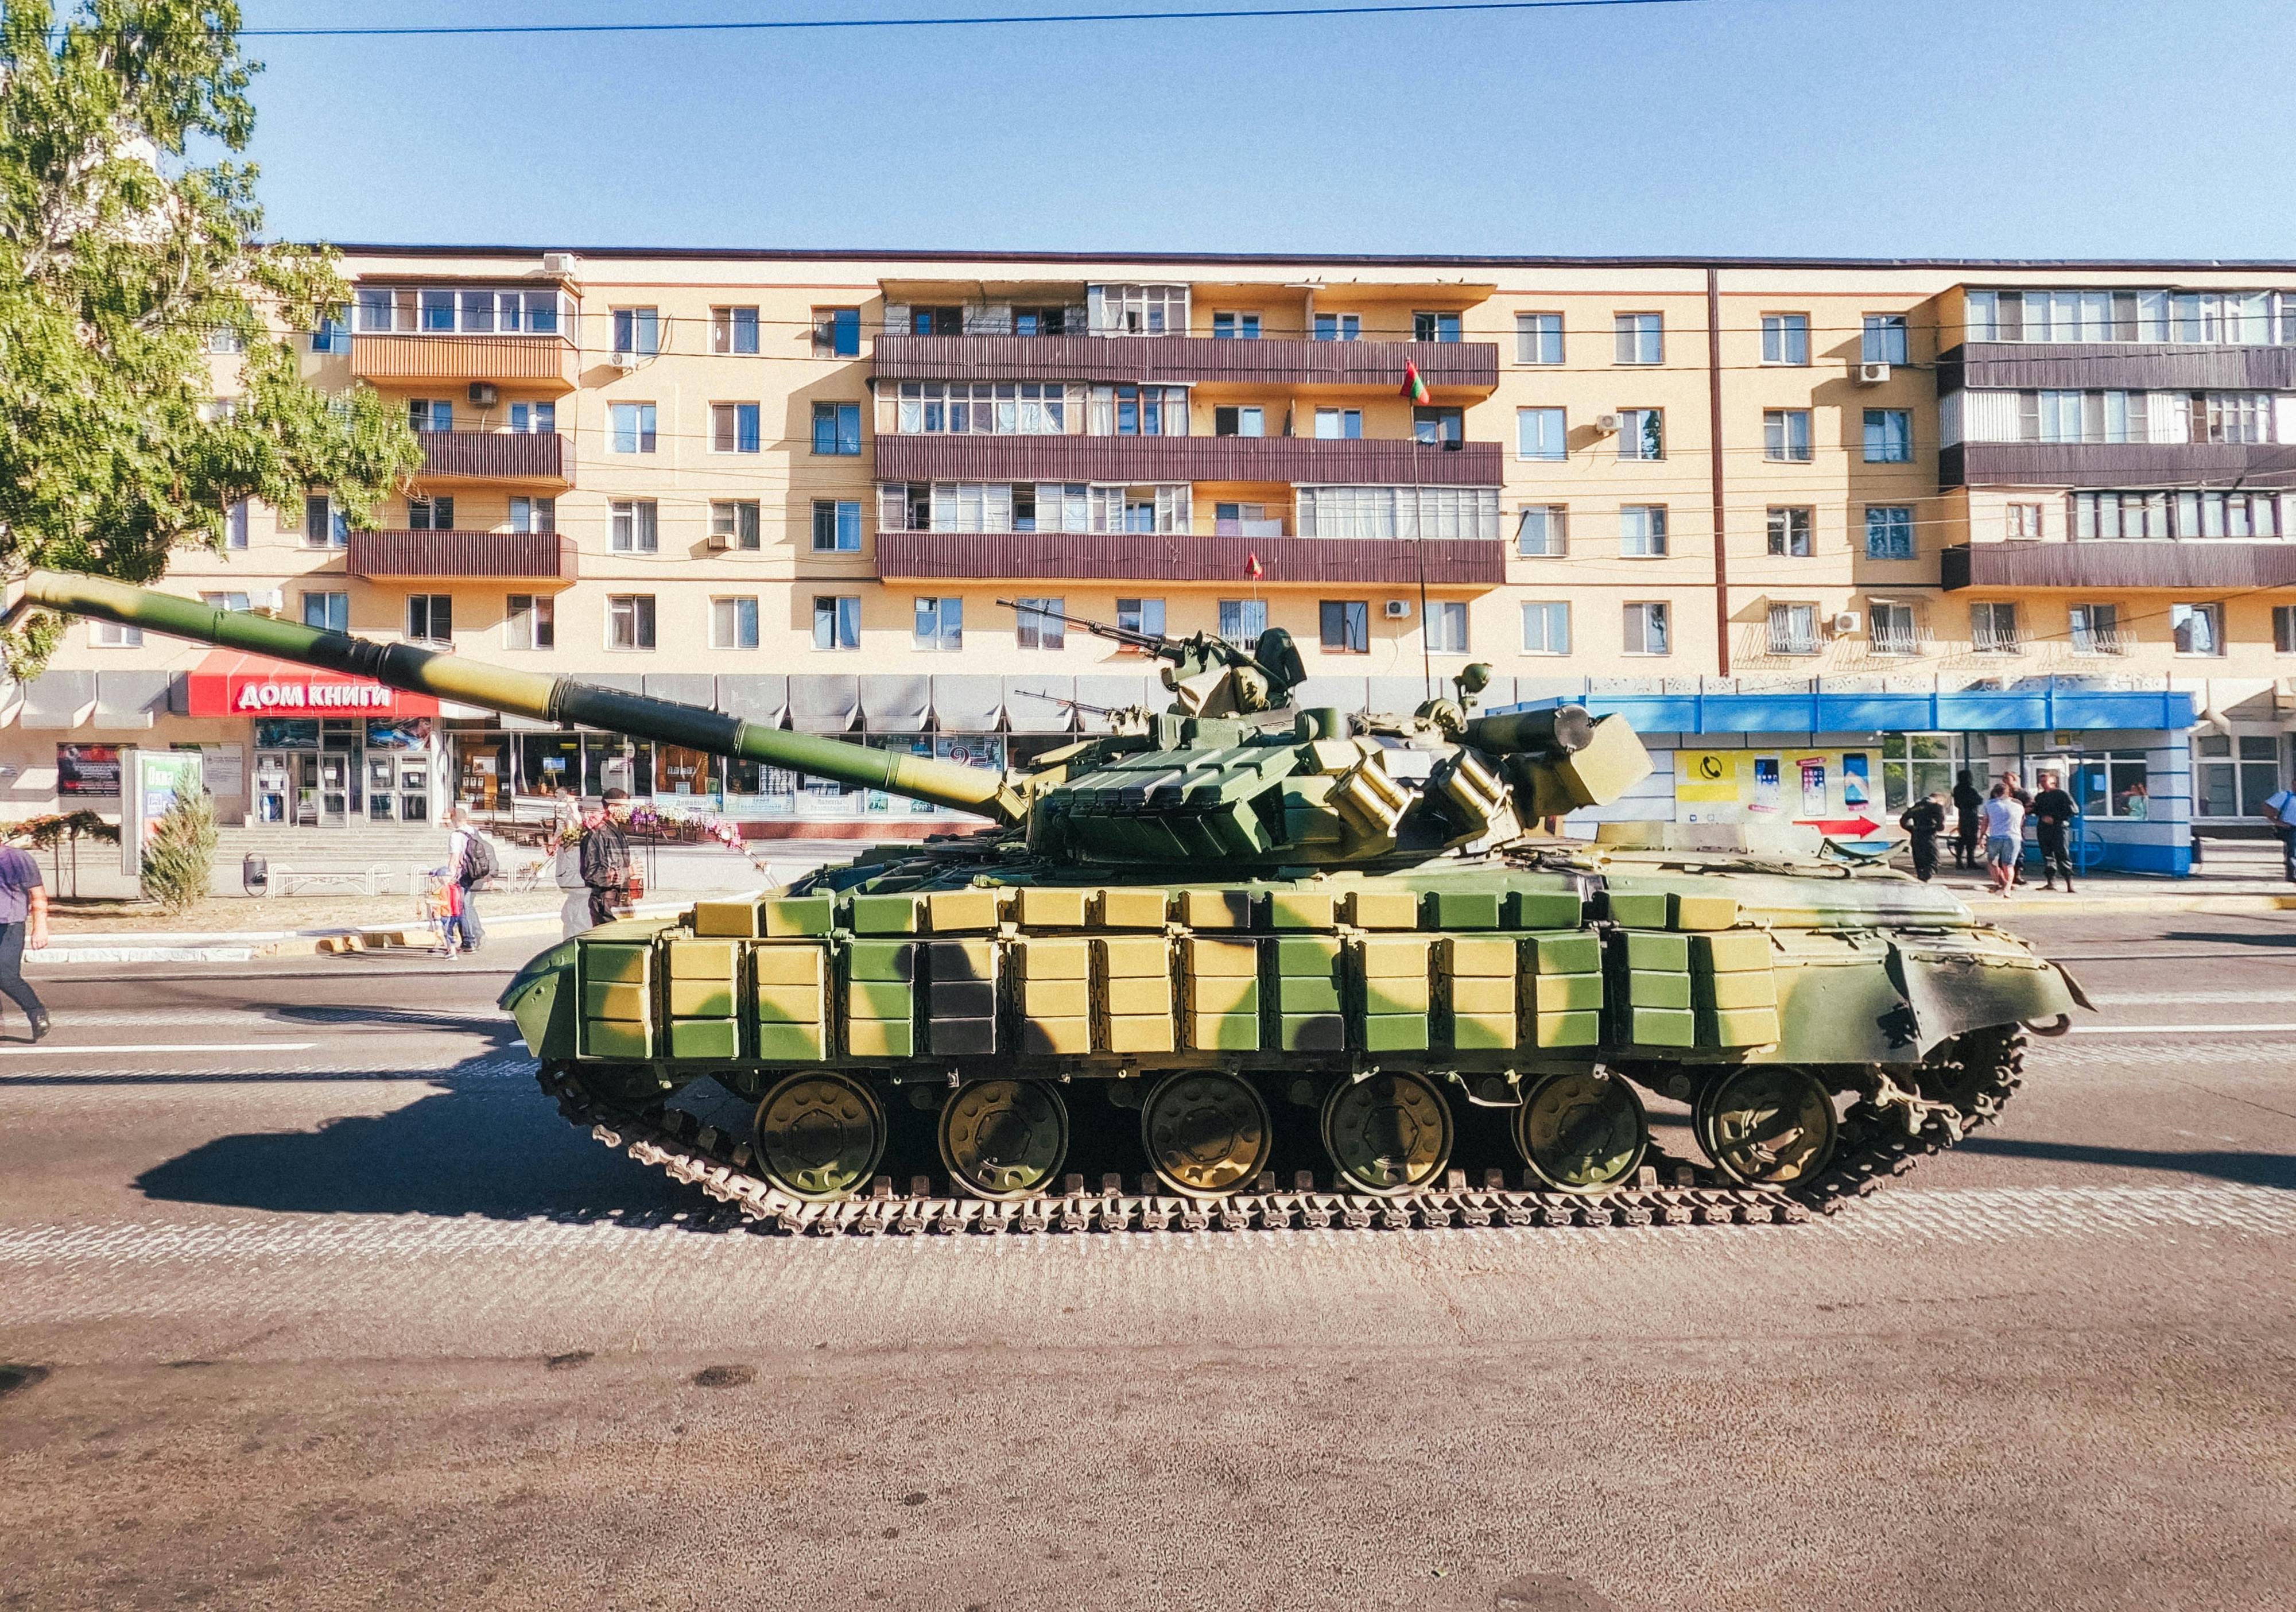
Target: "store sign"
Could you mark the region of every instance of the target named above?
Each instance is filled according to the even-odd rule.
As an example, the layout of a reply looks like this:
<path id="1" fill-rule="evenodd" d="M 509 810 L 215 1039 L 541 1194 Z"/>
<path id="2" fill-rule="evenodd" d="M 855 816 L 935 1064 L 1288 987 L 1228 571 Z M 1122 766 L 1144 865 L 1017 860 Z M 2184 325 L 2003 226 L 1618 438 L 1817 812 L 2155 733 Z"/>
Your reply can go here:
<path id="1" fill-rule="evenodd" d="M 187 714 L 195 717 L 283 718 L 338 716 L 436 716 L 439 710 L 436 697 L 405 693 L 369 679 L 329 673 L 262 656 L 220 650 L 210 653 L 188 676 Z"/>
<path id="2" fill-rule="evenodd" d="M 269 681 L 240 683 L 231 701 L 234 713 L 365 711 L 391 711 L 399 692 L 380 685 L 288 683 Z"/>

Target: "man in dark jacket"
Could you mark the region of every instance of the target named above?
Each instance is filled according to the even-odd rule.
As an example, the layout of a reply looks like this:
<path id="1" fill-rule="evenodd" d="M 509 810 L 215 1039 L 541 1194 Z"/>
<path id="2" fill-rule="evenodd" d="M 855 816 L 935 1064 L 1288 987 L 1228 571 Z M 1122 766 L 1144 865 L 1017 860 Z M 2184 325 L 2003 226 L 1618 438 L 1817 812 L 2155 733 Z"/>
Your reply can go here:
<path id="1" fill-rule="evenodd" d="M 1958 815 L 1954 846 L 1957 868 L 1967 870 L 1975 868 L 1978 840 L 1980 832 L 1979 817 L 1985 798 L 1974 785 L 1972 771 L 1964 769 L 1958 774 L 1956 785 L 1952 793 L 1952 802 Z"/>
<path id="2" fill-rule="evenodd" d="M 582 880 L 590 892 L 590 917 L 593 924 L 605 924 L 616 917 L 616 908 L 627 898 L 630 872 L 629 849 L 622 825 L 627 821 L 630 810 L 627 793 L 619 788 L 609 788 L 603 794 L 604 810 L 600 818 L 586 828 L 578 849 Z"/>
<path id="3" fill-rule="evenodd" d="M 2046 769 L 2038 775 L 2041 788 L 2029 804 L 2045 872 L 2045 888 L 2054 890 L 2057 873 L 2062 872 L 2066 893 L 2074 892 L 2072 865 L 2069 857 L 2068 836 L 2075 826 L 2079 810 L 2071 796 L 2060 786 L 2059 774 Z"/>
<path id="4" fill-rule="evenodd" d="M 1921 882 L 1930 882 L 1937 865 L 1936 836 L 1945 828 L 1946 817 L 1943 794 L 1939 793 L 1914 803 L 1899 818 L 1899 827 L 1908 834 L 1915 874 Z"/>

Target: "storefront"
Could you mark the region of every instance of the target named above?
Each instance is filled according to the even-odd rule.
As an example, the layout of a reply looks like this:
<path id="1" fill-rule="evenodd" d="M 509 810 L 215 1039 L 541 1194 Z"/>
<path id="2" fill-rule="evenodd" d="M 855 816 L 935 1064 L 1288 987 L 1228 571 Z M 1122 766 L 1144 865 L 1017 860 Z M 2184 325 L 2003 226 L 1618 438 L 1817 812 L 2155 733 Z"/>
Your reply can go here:
<path id="1" fill-rule="evenodd" d="M 192 717 L 245 720 L 254 764 L 246 785 L 246 822 L 252 827 L 348 829 L 361 826 L 428 825 L 437 820 L 443 787 L 436 736 L 439 703 L 373 682 L 232 651 L 215 650 L 184 678 L 184 712 Z"/>

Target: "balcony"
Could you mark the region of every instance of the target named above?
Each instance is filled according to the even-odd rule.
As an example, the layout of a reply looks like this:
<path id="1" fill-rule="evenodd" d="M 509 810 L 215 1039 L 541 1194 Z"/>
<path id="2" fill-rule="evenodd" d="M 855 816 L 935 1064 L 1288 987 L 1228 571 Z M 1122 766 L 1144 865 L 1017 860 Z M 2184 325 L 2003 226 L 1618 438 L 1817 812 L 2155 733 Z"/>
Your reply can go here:
<path id="1" fill-rule="evenodd" d="M 1255 556 L 1262 571 L 1260 584 L 1415 584 L 1423 578 L 1430 585 L 1492 587 L 1505 581 L 1505 543 L 1489 539 L 1248 538 L 1148 533 L 993 533 L 882 532 L 875 539 L 877 574 L 884 580 L 1001 579 L 1243 583 Z"/>
<path id="2" fill-rule="evenodd" d="M 875 477 L 888 481 L 1091 481 L 1128 484 L 1210 482 L 1399 486 L 1499 486 L 1503 479 L 1502 448 L 1495 442 L 1467 442 L 1450 449 L 1403 440 L 1162 436 L 919 434 L 877 436 L 875 442 Z"/>
<path id="3" fill-rule="evenodd" d="M 2249 489 L 2296 487 L 2296 444 L 1971 442 L 1944 447 L 1939 454 L 1939 485 L 1945 489 L 1966 486 L 2026 486 L 2123 489 L 2237 482 Z"/>
<path id="4" fill-rule="evenodd" d="M 1200 337 L 988 336 L 878 336 L 873 353 L 875 375 L 889 381 L 1057 381 L 1116 384 L 1212 384 L 1395 391 L 1401 387 L 1406 363 L 1414 363 L 1431 389 L 1489 392 L 1498 384 L 1498 347 L 1484 342 L 1318 341 L 1293 339 L 1218 340 Z"/>
<path id="5" fill-rule="evenodd" d="M 383 385 L 488 382 L 516 383 L 558 392 L 571 391 L 578 382 L 578 353 L 574 342 L 558 335 L 357 334 L 352 339 L 351 370 L 354 376 Z"/>
<path id="6" fill-rule="evenodd" d="M 1969 342 L 1948 350 L 1939 358 L 1938 388 L 1940 395 L 1967 388 L 2101 390 L 2234 391 L 2296 391 L 2296 347 L 2228 347 L 2123 343 Z"/>
<path id="7" fill-rule="evenodd" d="M 374 580 L 570 582 L 577 577 L 577 548 L 571 536 L 555 532 L 506 533 L 472 530 L 355 530 L 348 534 L 346 569 L 349 574 Z"/>
<path id="8" fill-rule="evenodd" d="M 2296 542 L 2143 539 L 2101 539 L 2070 543 L 1989 542 L 1946 547 L 1941 553 L 1941 583 L 1947 591 L 1975 587 L 2083 589 L 2144 588 L 2209 590 L 2296 587 Z"/>
<path id="9" fill-rule="evenodd" d="M 571 485 L 564 469 L 564 439 L 554 432 L 417 432 L 424 457 L 419 478 L 426 483 L 456 481 L 551 484 L 561 489 Z"/>

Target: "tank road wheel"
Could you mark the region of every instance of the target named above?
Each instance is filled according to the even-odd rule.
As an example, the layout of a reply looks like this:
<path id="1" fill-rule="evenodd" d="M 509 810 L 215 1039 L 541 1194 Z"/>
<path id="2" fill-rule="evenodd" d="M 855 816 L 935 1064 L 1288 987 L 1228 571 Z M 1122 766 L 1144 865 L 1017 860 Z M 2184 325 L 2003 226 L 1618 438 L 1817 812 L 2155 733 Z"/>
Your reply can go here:
<path id="1" fill-rule="evenodd" d="M 940 1157 L 964 1192 L 986 1199 L 1011 1199 L 1038 1196 L 1057 1178 L 1069 1146 L 1069 1125 L 1064 1104 L 1055 1090 L 1044 1082 L 992 1078 L 963 1085 L 950 1094 L 941 1108 L 937 1131 Z"/>
<path id="2" fill-rule="evenodd" d="M 1199 1198 L 1218 1198 L 1246 1186 L 1266 1168 L 1273 1147 L 1270 1115 L 1258 1090 L 1246 1080 L 1221 1072 L 1201 1071 L 1174 1073 L 1158 1085 L 1143 1105 L 1141 1134 L 1154 1173 L 1178 1194 Z"/>
<path id="3" fill-rule="evenodd" d="M 1569 1192 L 1598 1193 L 1630 1179 L 1640 1164 L 1649 1142 L 1646 1115 L 1630 1082 L 1615 1075 L 1586 1070 L 1549 1074 L 1531 1088 L 1515 1115 L 1513 1139 L 1533 1176 L 1549 1187 Z"/>
<path id="4" fill-rule="evenodd" d="M 800 1199 L 824 1201 L 848 1197 L 865 1184 L 875 1170 L 886 1146 L 887 1130 L 883 1111 L 873 1095 L 857 1082 L 831 1071 L 812 1071 L 789 1075 L 770 1088 L 758 1107 L 754 1127 L 758 1164 L 777 1189 Z"/>
<path id="5" fill-rule="evenodd" d="M 1340 1176 L 1342 1188 L 1382 1195 L 1401 1194 L 1427 1188 L 1439 1180 L 1451 1156 L 1454 1136 L 1451 1112 L 1441 1092 L 1423 1076 L 1414 1073 L 1382 1073 L 1335 1087 L 1323 1105 L 1321 1126 L 1324 1145 Z"/>
<path id="6" fill-rule="evenodd" d="M 1709 1087 L 1693 1112 L 1697 1138 L 1723 1174 L 1742 1185 L 1790 1186 L 1808 1180 L 1824 1171 L 1832 1157 L 1838 1134 L 1837 1114 L 1827 1089 L 1808 1071 L 1787 1065 L 1750 1065 L 1726 1074 Z"/>

